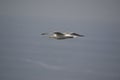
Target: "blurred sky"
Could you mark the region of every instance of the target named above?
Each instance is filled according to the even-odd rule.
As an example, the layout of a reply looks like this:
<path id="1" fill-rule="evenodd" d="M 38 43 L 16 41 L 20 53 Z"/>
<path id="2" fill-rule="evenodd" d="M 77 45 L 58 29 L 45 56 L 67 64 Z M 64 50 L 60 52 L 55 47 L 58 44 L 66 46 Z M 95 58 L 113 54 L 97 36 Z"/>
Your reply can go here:
<path id="1" fill-rule="evenodd" d="M 109 22 L 115 23 L 119 23 L 120 21 L 120 1 L 118 0 L 0 0 L 0 14 L 1 16 L 5 15 L 12 16 L 32 16 L 48 18 L 54 18 L 58 20 L 74 20 L 91 21 L 97 21 L 106 22 L 111 23 Z"/>
<path id="2" fill-rule="evenodd" d="M 120 80 L 120 48 L 120 36 L 119 38 L 120 30 L 120 0 L 0 0 L 0 50 L 0 64 L 0 68 L 1 72 L 0 79 L 9 80 L 81 80 Z M 83 38 L 79 38 L 68 40 L 70 39 L 61 41 L 46 38 L 44 36 L 40 36 L 40 32 L 50 32 L 55 30 L 73 32 L 77 32 L 86 36 Z"/>

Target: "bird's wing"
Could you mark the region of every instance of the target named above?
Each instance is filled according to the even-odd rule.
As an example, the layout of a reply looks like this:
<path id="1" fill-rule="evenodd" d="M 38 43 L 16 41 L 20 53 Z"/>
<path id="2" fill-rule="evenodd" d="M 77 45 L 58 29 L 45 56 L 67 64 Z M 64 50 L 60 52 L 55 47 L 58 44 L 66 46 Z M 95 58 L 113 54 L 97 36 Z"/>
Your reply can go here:
<path id="1" fill-rule="evenodd" d="M 84 35 L 82 35 L 75 33 L 71 33 L 71 35 L 79 36 L 80 37 L 84 37 Z"/>
<path id="2" fill-rule="evenodd" d="M 56 34 L 58 36 L 64 36 L 64 34 L 60 32 L 54 32 L 54 34 Z"/>
<path id="3" fill-rule="evenodd" d="M 41 33 L 41 35 L 48 35 L 48 33 Z"/>

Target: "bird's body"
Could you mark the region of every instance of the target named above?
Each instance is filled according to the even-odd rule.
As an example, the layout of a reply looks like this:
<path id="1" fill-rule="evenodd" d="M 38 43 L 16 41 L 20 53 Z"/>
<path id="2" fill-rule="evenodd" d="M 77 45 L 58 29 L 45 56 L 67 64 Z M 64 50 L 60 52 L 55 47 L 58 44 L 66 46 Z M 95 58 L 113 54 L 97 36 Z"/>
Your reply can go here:
<path id="1" fill-rule="evenodd" d="M 83 37 L 85 35 L 81 35 L 76 33 L 71 32 L 73 33 L 65 33 L 57 32 L 53 32 L 52 35 L 49 36 L 49 38 L 53 38 L 59 40 L 67 39 L 79 37 Z M 40 35 L 47 35 L 47 33 L 43 33 Z"/>

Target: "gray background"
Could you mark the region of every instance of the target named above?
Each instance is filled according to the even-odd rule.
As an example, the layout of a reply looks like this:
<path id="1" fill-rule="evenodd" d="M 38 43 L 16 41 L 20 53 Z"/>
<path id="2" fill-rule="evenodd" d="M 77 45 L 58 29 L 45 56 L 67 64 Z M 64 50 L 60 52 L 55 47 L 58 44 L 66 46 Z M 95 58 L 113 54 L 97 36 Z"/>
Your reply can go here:
<path id="1" fill-rule="evenodd" d="M 1 0 L 0 3 L 0 80 L 120 80 L 120 22 L 120 0 Z M 58 40 L 50 39 L 45 36 L 41 36 L 40 33 L 45 32 L 53 32 L 51 31 L 74 32 L 85 35 L 85 38 L 79 38 L 64 40 Z"/>

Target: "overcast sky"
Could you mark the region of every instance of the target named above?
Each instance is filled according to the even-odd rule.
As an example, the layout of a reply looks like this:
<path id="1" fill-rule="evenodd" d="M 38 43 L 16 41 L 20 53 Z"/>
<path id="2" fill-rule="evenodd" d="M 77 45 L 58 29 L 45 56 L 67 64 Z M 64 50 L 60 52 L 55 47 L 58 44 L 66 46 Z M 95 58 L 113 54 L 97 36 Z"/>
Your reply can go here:
<path id="1" fill-rule="evenodd" d="M 19 16 L 33 16 L 42 17 L 40 16 L 47 18 L 66 19 L 76 19 L 95 20 L 102 20 L 112 22 L 119 22 L 120 20 L 120 2 L 119 0 L 0 0 L 0 15 Z"/>

